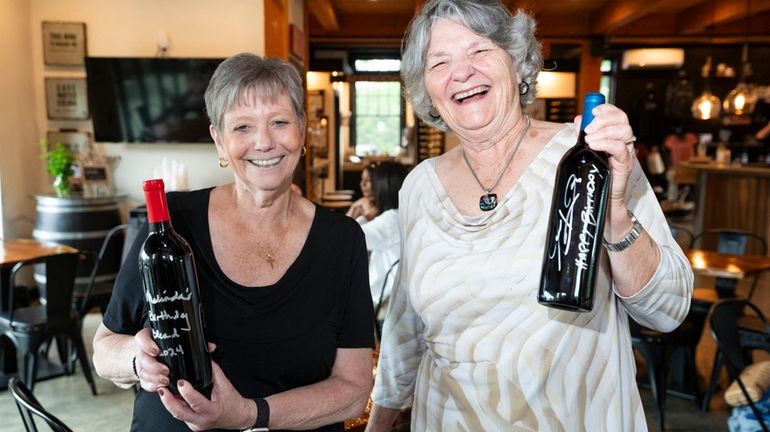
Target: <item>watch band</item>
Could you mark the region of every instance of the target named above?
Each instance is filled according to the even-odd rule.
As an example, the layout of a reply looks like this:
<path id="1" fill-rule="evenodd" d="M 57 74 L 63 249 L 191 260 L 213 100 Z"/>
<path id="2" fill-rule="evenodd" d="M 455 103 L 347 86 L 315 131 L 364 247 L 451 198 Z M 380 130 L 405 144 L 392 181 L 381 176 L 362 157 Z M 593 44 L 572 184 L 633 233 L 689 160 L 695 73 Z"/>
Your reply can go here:
<path id="1" fill-rule="evenodd" d="M 268 402 L 263 398 L 256 398 L 252 400 L 255 402 L 257 409 L 257 414 L 255 422 L 253 426 L 249 428 L 242 431 L 243 432 L 269 432 L 269 426 L 270 410 Z"/>
<path id="2" fill-rule="evenodd" d="M 633 213 L 629 209 L 628 213 L 633 223 L 631 230 L 617 243 L 609 243 L 603 239 L 603 244 L 609 252 L 619 252 L 624 250 L 631 246 L 639 237 L 644 229 Z"/>

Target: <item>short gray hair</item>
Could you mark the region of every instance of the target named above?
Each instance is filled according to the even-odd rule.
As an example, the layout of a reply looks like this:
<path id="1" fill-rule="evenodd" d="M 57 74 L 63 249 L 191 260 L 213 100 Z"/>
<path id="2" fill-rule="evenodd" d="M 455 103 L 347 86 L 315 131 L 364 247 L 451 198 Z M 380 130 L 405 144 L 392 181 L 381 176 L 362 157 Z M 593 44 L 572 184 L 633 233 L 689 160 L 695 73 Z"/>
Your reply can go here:
<path id="1" fill-rule="evenodd" d="M 226 59 L 218 66 L 211 79 L 205 93 L 206 111 L 213 126 L 220 134 L 224 115 L 229 110 L 249 91 L 255 91 L 259 96 L 272 101 L 283 95 L 288 96 L 299 123 L 300 131 L 305 131 L 304 95 L 303 82 L 297 70 L 292 64 L 277 58 L 264 59 L 254 54 L 248 53 L 239 53 Z"/>
<path id="2" fill-rule="evenodd" d="M 417 115 L 423 120 L 443 130 L 447 130 L 447 126 L 443 119 L 436 114 L 424 81 L 426 51 L 429 43 L 431 26 L 439 18 L 449 19 L 463 25 L 475 33 L 489 39 L 510 54 L 519 78 L 529 86 L 525 95 L 519 95 L 522 108 L 535 100 L 535 84 L 536 78 L 543 66 L 543 59 L 541 45 L 535 38 L 535 20 L 520 9 L 514 16 L 499 0 L 430 0 L 423 7 L 421 11 L 411 22 L 402 43 L 402 54 L 401 73 L 405 86 L 405 93 L 410 100 Z"/>

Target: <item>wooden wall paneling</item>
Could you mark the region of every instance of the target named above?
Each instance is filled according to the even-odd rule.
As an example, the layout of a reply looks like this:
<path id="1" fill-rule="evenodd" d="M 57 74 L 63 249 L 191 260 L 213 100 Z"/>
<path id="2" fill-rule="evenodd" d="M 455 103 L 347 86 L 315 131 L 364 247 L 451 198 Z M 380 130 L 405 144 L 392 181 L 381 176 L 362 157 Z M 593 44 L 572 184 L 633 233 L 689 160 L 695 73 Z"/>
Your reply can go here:
<path id="1" fill-rule="evenodd" d="M 265 57 L 277 57 L 288 61 L 290 52 L 289 37 L 288 8 L 287 0 L 264 0 L 265 20 Z"/>

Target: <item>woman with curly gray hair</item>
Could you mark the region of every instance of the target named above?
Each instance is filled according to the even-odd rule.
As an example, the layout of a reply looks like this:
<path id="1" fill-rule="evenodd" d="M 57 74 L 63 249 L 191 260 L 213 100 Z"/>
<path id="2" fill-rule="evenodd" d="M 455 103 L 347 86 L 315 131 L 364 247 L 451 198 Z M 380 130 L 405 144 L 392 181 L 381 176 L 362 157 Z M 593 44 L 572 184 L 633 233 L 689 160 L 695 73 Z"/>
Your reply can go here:
<path id="1" fill-rule="evenodd" d="M 399 197 L 401 260 L 384 326 L 368 432 L 387 431 L 401 409 L 412 406 L 412 431 L 468 431 L 555 430 L 625 431 L 646 430 L 644 413 L 635 381 L 635 369 L 628 324 L 629 316 L 648 327 L 667 332 L 675 329 L 688 313 L 693 277 L 687 261 L 670 234 L 660 207 L 634 155 L 632 130 L 624 113 L 608 103 L 591 110 L 595 120 L 585 129 L 588 147 L 607 153 L 612 173 L 604 239 L 607 251 L 600 251 L 593 311 L 583 313 L 548 308 L 536 303 L 556 172 L 561 157 L 577 142 L 576 126 L 531 120 L 522 109 L 535 98 L 535 82 L 543 61 L 531 18 L 523 12 L 512 13 L 497 0 L 430 0 L 412 22 L 403 44 L 402 76 L 414 109 L 423 120 L 456 134 L 461 145 L 414 168 L 404 182 Z"/>

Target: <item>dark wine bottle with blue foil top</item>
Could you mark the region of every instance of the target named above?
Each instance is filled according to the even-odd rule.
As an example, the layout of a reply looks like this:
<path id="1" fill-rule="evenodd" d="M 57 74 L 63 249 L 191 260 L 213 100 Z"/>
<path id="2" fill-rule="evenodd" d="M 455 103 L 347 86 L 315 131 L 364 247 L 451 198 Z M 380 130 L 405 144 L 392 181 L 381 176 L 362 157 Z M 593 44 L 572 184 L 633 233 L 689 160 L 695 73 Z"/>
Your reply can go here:
<path id="1" fill-rule="evenodd" d="M 576 145 L 566 152 L 558 164 L 547 232 L 538 297 L 538 302 L 549 307 L 579 312 L 592 311 L 594 296 L 594 286 L 602 242 L 611 175 L 607 153 L 592 151 L 585 142 L 585 129 L 594 118 L 592 112 L 595 107 L 604 103 L 606 98 L 600 93 L 589 93 L 585 96 L 582 121 Z"/>
<path id="2" fill-rule="evenodd" d="M 162 179 L 146 180 L 143 185 L 148 211 L 149 233 L 140 250 L 139 265 L 153 338 L 160 350 L 157 359 L 169 367 L 169 390 L 178 395 L 177 380 L 184 379 L 208 398 L 212 388 L 212 373 L 210 356 L 204 333 L 203 315 L 193 255 L 188 242 L 172 228 Z"/>

